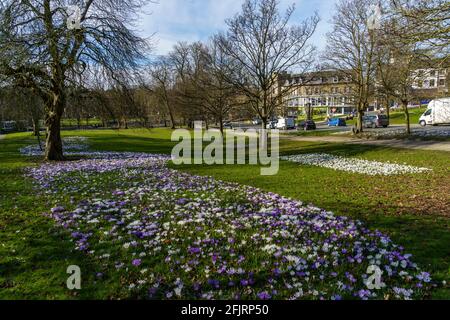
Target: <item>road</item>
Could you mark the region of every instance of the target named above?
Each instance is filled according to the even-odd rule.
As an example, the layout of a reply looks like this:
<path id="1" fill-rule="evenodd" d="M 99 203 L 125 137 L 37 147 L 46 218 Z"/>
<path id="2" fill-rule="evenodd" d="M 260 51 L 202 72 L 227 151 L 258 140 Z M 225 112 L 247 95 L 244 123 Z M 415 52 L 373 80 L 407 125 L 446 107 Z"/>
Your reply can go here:
<path id="1" fill-rule="evenodd" d="M 400 148 L 422 150 L 446 151 L 450 152 L 450 142 L 442 141 L 427 141 L 405 140 L 397 140 L 393 139 L 385 140 L 367 140 L 359 139 L 351 137 L 339 136 L 282 136 L 283 139 L 298 141 L 314 142 L 318 142 L 341 143 L 350 144 L 371 145 L 389 147 L 396 148 Z"/>
<path id="2" fill-rule="evenodd" d="M 355 138 L 350 135 L 331 135 L 319 136 L 304 136 L 282 135 L 280 138 L 299 141 L 339 143 L 369 145 L 382 146 L 396 148 L 400 148 L 422 150 L 447 151 L 450 152 L 450 142 L 446 141 L 425 141 L 409 140 L 391 139 L 369 140 Z M 442 132 L 446 132 L 450 137 L 450 126 L 437 126 L 439 127 L 428 126 L 424 128 L 419 125 L 413 124 L 410 128 L 415 132 Z M 351 131 L 351 127 L 329 127 L 324 123 L 318 123 L 318 127 L 316 132 L 335 131 L 341 132 L 343 133 Z M 366 132 L 374 131 L 375 132 L 387 132 L 395 130 L 400 132 L 405 129 L 405 125 L 392 125 L 387 128 L 379 128 L 375 129 L 369 128 L 365 129 Z M 259 129 L 260 126 L 238 123 L 233 123 L 234 128 L 249 129 Z M 287 133 L 297 131 L 295 130 L 281 131 Z"/>
<path id="3" fill-rule="evenodd" d="M 411 129 L 415 131 L 415 130 L 419 131 L 423 130 L 430 131 L 448 131 L 450 135 L 450 125 L 434 126 L 429 126 L 423 127 L 418 124 L 411 124 Z M 352 126 L 340 127 L 330 127 L 324 122 L 317 122 L 317 131 L 334 131 L 349 132 L 352 130 Z M 377 129 L 369 128 L 363 129 L 367 132 L 375 131 L 375 132 L 379 131 L 383 132 L 384 131 L 388 131 L 405 129 L 405 125 L 395 125 L 391 125 L 387 128 L 375 128 Z M 246 123 L 238 122 L 233 122 L 233 127 L 237 129 L 237 128 L 246 129 L 258 129 L 262 127 L 259 125 L 254 125 Z M 287 132 L 295 132 L 296 130 L 287 130 Z"/>

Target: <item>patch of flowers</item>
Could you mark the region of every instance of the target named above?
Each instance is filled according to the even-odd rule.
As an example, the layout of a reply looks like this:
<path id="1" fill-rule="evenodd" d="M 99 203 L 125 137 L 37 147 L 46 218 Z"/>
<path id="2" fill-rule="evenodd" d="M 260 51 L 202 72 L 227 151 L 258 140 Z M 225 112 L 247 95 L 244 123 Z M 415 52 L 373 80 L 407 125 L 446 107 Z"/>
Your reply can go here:
<path id="1" fill-rule="evenodd" d="M 120 280 L 121 292 L 114 293 L 119 297 L 135 297 L 153 299 L 409 299 L 423 296 L 431 282 L 430 275 L 420 270 L 407 253 L 381 232 L 369 230 L 361 223 L 282 196 L 255 188 L 194 175 L 171 169 L 167 166 L 170 157 L 158 155 L 123 153 L 92 153 L 92 158 L 78 161 L 44 164 L 29 171 L 39 189 L 47 192 L 56 205 L 47 214 L 69 235 L 75 248 L 98 262 L 97 281 L 110 278 Z M 380 289 L 368 289 L 368 266 L 377 266 L 382 272 Z"/>
<path id="2" fill-rule="evenodd" d="M 354 158 L 347 158 L 345 157 L 322 153 L 314 153 L 310 154 L 300 154 L 281 157 L 281 159 L 306 165 L 318 166 L 340 171 L 344 171 L 369 175 L 393 175 L 404 174 L 421 173 L 431 171 L 431 169 L 421 167 L 417 167 L 404 164 L 399 164 L 387 162 L 372 161 Z"/>
<path id="3" fill-rule="evenodd" d="M 70 155 L 78 154 L 89 149 L 88 141 L 86 137 L 80 137 L 76 136 L 74 137 L 66 137 L 62 139 L 63 147 L 65 154 Z M 45 141 L 43 145 L 35 144 L 24 147 L 19 150 L 21 154 L 28 156 L 39 156 L 43 155 L 43 151 L 45 148 Z"/>

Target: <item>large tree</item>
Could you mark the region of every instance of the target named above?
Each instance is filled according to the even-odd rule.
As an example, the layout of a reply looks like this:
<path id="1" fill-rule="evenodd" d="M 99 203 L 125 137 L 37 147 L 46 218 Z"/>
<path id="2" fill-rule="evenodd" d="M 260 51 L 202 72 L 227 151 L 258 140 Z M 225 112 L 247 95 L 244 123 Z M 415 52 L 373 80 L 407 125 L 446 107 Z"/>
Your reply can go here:
<path id="1" fill-rule="evenodd" d="M 228 27 L 227 31 L 216 36 L 215 41 L 220 50 L 228 57 L 232 69 L 231 76 L 226 79 L 245 96 L 255 112 L 262 120 L 265 129 L 268 119 L 283 102 L 283 97 L 286 93 L 279 84 L 278 75 L 294 69 L 300 72 L 304 72 L 312 65 L 313 59 L 314 47 L 310 45 L 308 41 L 314 33 L 319 20 L 317 14 L 310 18 L 298 23 L 293 23 L 291 19 L 295 9 L 292 5 L 286 11 L 284 15 L 280 13 L 279 2 L 275 0 L 246 0 L 242 7 L 242 11 L 233 18 L 226 21 Z"/>
<path id="2" fill-rule="evenodd" d="M 136 34 L 132 29 L 133 23 L 139 14 L 139 10 L 149 1 L 145 0 L 79 0 L 75 1 L 61 0 L 3 0 L 0 9 L 0 73 L 5 75 L 17 85 L 32 88 L 41 96 L 45 104 L 45 121 L 47 132 L 45 156 L 47 160 L 64 160 L 60 130 L 60 123 L 66 104 L 66 89 L 79 73 L 89 72 L 93 65 L 98 65 L 112 73 L 118 71 L 123 74 L 136 68 L 148 47 L 147 41 Z M 71 5 L 78 5 L 80 15 L 76 18 L 77 10 L 66 10 Z M 75 21 L 79 20 L 79 27 Z"/>
<path id="3" fill-rule="evenodd" d="M 376 48 L 378 31 L 370 28 L 369 22 L 370 14 L 368 9 L 378 1 L 373 0 L 340 0 L 336 6 L 335 14 L 332 19 L 333 29 L 327 36 L 327 45 L 324 57 L 329 67 L 337 70 L 345 77 L 353 83 L 353 98 L 358 114 L 356 132 L 363 132 L 362 117 L 369 104 L 370 99 L 374 92 L 376 66 Z"/>

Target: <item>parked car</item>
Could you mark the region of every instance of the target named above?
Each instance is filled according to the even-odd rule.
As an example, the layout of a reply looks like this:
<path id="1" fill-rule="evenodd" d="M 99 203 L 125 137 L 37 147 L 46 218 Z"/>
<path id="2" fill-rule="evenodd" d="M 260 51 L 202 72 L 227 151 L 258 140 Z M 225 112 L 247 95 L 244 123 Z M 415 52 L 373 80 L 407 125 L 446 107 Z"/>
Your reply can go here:
<path id="1" fill-rule="evenodd" d="M 389 118 L 385 115 L 368 115 L 363 117 L 363 123 L 364 127 L 369 128 L 374 128 L 383 127 L 385 128 L 389 126 Z"/>
<path id="2" fill-rule="evenodd" d="M 269 129 L 276 129 L 277 127 L 277 123 L 279 122 L 275 120 L 271 120 L 269 121 L 268 122 L 266 128 Z"/>
<path id="3" fill-rule="evenodd" d="M 349 113 L 346 117 L 347 122 L 349 120 L 353 120 L 355 116 L 352 112 L 350 115 Z"/>
<path id="4" fill-rule="evenodd" d="M 419 122 L 420 126 L 432 125 L 445 124 L 450 123 L 450 98 L 444 98 L 440 99 L 434 100 L 428 104 L 428 108 L 426 112 L 420 117 Z"/>
<path id="5" fill-rule="evenodd" d="M 334 127 L 342 126 L 346 126 L 346 120 L 342 118 L 332 118 L 328 120 L 328 126 L 336 126 Z"/>
<path id="6" fill-rule="evenodd" d="M 316 124 L 313 120 L 308 120 L 304 122 L 303 130 L 307 131 L 311 130 L 315 130 L 317 129 Z"/>
<path id="7" fill-rule="evenodd" d="M 12 132 L 17 131 L 17 125 L 16 121 L 5 121 L 0 123 L 0 131 L 3 133 L 8 133 Z"/>
<path id="8" fill-rule="evenodd" d="M 231 122 L 230 121 L 227 121 L 223 122 L 223 128 L 226 129 L 233 129 L 233 126 Z"/>
<path id="9" fill-rule="evenodd" d="M 260 125 L 262 124 L 262 120 L 259 118 L 255 118 L 252 120 L 252 124 L 255 125 Z"/>
<path id="10" fill-rule="evenodd" d="M 285 130 L 290 129 L 294 129 L 295 127 L 295 122 L 294 118 L 286 117 L 288 118 L 279 118 L 276 123 L 276 128 L 279 129 Z"/>

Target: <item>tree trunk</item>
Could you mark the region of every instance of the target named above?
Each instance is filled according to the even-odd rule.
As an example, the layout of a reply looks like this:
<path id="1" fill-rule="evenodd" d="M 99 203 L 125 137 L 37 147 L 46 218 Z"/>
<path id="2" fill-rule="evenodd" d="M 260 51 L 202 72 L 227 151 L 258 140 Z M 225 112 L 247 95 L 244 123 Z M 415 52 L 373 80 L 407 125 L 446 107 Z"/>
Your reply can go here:
<path id="1" fill-rule="evenodd" d="M 32 120 L 33 124 L 33 134 L 34 136 L 38 136 L 40 135 L 40 131 L 39 120 L 38 118 L 33 116 Z"/>
<path id="2" fill-rule="evenodd" d="M 364 113 L 363 109 L 359 108 L 358 109 L 357 116 L 357 120 L 355 133 L 362 133 L 363 131 L 363 117 Z"/>
<path id="3" fill-rule="evenodd" d="M 388 119 L 390 119 L 390 103 L 389 98 L 386 98 L 385 103 L 386 101 L 386 111 Z"/>
<path id="4" fill-rule="evenodd" d="M 311 121 L 313 117 L 312 116 L 312 108 L 310 104 L 308 104 L 307 109 L 307 113 L 306 111 L 307 116 L 308 117 L 306 117 L 308 121 Z"/>
<path id="5" fill-rule="evenodd" d="M 267 148 L 267 140 L 268 132 L 267 130 L 268 118 L 269 117 L 265 116 L 261 118 L 262 122 L 262 129 L 259 135 L 260 142 L 259 147 L 259 148 L 264 150 L 265 149 Z"/>
<path id="6" fill-rule="evenodd" d="M 405 115 L 406 128 L 406 132 L 409 136 L 411 134 L 410 121 L 410 117 L 408 107 L 408 102 L 406 101 L 402 101 L 404 111 Z"/>
<path id="7" fill-rule="evenodd" d="M 63 149 L 61 136 L 60 132 L 61 128 L 61 119 L 64 109 L 64 99 L 63 94 L 58 95 L 56 93 L 52 101 L 50 101 L 51 105 L 47 109 L 46 119 L 45 119 L 47 135 L 46 139 L 45 160 L 48 161 L 61 161 L 65 160 L 63 153 Z"/>
<path id="8" fill-rule="evenodd" d="M 219 119 L 220 131 L 223 137 L 224 133 L 223 119 L 221 116 Z"/>
<path id="9" fill-rule="evenodd" d="M 268 117 L 266 116 L 261 118 L 262 122 L 262 129 L 266 129 L 267 127 L 268 121 Z"/>
<path id="10" fill-rule="evenodd" d="M 167 107 L 169 112 L 170 119 L 172 124 L 171 129 L 176 129 L 176 127 L 175 118 L 171 107 L 169 103 L 167 103 Z"/>

